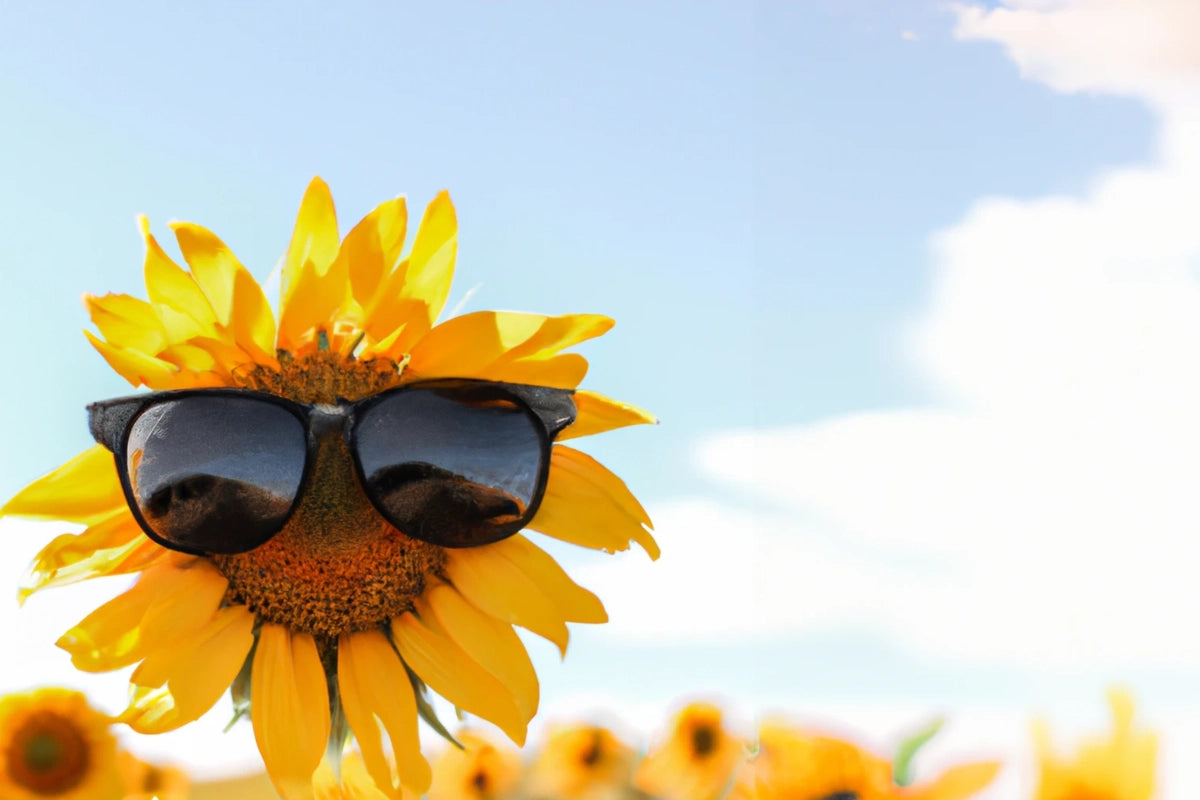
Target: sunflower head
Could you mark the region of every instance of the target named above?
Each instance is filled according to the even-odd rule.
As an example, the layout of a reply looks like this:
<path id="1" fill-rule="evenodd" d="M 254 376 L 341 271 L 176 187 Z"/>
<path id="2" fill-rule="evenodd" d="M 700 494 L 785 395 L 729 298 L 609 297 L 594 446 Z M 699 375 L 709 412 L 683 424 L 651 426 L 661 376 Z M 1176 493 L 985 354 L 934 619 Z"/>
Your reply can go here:
<path id="1" fill-rule="evenodd" d="M 127 751 L 121 750 L 118 755 L 118 763 L 125 785 L 125 800 L 187 800 L 191 783 L 187 773 L 179 768 L 145 762 Z"/>
<path id="2" fill-rule="evenodd" d="M 1111 689 L 1108 696 L 1113 722 L 1112 730 L 1108 737 L 1091 739 L 1082 743 L 1074 757 L 1064 757 L 1053 749 L 1046 725 L 1040 721 L 1034 724 L 1034 738 L 1040 766 L 1040 775 L 1035 800 L 1149 800 L 1154 796 L 1158 740 L 1153 732 L 1136 729 L 1134 725 L 1135 706 L 1131 693 L 1122 689 Z"/>
<path id="3" fill-rule="evenodd" d="M 551 732 L 530 771 L 528 791 L 535 797 L 548 797 L 563 800 L 597 800 L 608 797 L 620 797 L 629 783 L 635 760 L 635 751 L 606 728 L 594 725 L 573 725 L 561 727 Z"/>
<path id="4" fill-rule="evenodd" d="M 848 741 L 829 736 L 810 733 L 780 721 L 766 721 L 759 728 L 757 755 L 739 770 L 730 800 L 882 800 L 968 800 L 991 783 L 1000 769 L 998 762 L 974 762 L 953 766 L 934 779 L 907 786 L 898 786 L 893 779 L 893 764 Z"/>
<path id="5" fill-rule="evenodd" d="M 68 800 L 119 800 L 123 794 L 124 784 L 117 760 L 117 744 L 110 730 L 112 719 L 93 709 L 81 692 L 59 688 L 45 688 L 0 698 L 0 796 L 8 800 L 45 800 L 50 797 Z"/>
<path id="6" fill-rule="evenodd" d="M 171 730 L 199 717 L 230 687 L 238 716 L 249 715 L 268 770 L 281 794 L 309 798 L 314 773 L 327 751 L 335 761 L 352 734 L 359 741 L 365 770 L 390 798 L 427 789 L 431 772 L 419 750 L 417 718 L 445 733 L 430 707 L 429 691 L 494 723 L 519 744 L 538 705 L 538 679 L 514 624 L 550 640 L 565 653 L 569 622 L 604 623 L 604 606 L 518 528 L 609 553 L 637 544 L 657 558 L 647 513 L 615 474 L 564 441 L 654 419 L 635 407 L 578 387 L 588 362 L 567 349 L 610 330 L 606 316 L 480 311 L 437 322 L 449 295 L 457 249 L 457 218 L 447 193 L 432 200 L 411 238 L 405 199 L 383 202 L 341 237 L 329 188 L 316 178 L 306 191 L 281 267 L 278 313 L 249 272 L 214 233 L 188 222 L 170 224 L 186 268 L 169 256 L 141 218 L 147 298 L 113 294 L 84 297 L 97 332 L 85 334 L 116 372 L 154 392 L 91 406 L 92 433 L 100 443 L 18 493 L 0 513 L 76 523 L 83 531 L 59 535 L 37 555 L 19 595 L 102 575 L 136 574 L 134 586 L 89 614 L 58 640 L 80 670 L 105 671 L 134 665 L 130 706 L 118 717 L 143 734 Z"/>
<path id="7" fill-rule="evenodd" d="M 433 779 L 427 800 L 502 800 L 514 790 L 520 780 L 522 769 L 519 753 L 515 749 L 475 732 L 465 730 L 456 736 L 462 747 L 447 747 L 433 763 Z"/>
<path id="8" fill-rule="evenodd" d="M 710 703 L 696 702 L 685 706 L 675 717 L 666 740 L 640 762 L 634 776 L 634 785 L 643 792 L 672 800 L 706 800 L 717 797 L 727 786 L 746 751 L 745 742 L 724 727 L 722 709 Z"/>

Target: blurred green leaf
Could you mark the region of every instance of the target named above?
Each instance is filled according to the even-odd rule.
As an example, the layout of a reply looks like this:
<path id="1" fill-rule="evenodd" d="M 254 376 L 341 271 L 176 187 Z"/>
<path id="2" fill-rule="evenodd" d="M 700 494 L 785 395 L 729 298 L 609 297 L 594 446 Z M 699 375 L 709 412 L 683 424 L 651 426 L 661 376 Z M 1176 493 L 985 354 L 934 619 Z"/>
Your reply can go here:
<path id="1" fill-rule="evenodd" d="M 901 742 L 897 749 L 893 765 L 893 779 L 897 786 L 906 786 L 911 784 L 915 779 L 913 763 L 918 752 L 930 741 L 935 737 L 945 724 L 945 718 L 938 717 Z"/>

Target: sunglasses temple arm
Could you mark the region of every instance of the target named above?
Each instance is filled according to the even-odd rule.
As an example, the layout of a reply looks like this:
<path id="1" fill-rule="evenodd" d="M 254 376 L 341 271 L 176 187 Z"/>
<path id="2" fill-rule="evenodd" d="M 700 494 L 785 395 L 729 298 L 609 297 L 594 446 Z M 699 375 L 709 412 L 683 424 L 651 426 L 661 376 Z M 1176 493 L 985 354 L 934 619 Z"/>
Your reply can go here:
<path id="1" fill-rule="evenodd" d="M 89 419 L 89 429 L 95 441 L 115 453 L 120 445 L 120 439 L 129 423 L 140 407 L 141 402 L 122 402 L 113 404 L 107 403 L 92 403 L 87 408 Z"/>

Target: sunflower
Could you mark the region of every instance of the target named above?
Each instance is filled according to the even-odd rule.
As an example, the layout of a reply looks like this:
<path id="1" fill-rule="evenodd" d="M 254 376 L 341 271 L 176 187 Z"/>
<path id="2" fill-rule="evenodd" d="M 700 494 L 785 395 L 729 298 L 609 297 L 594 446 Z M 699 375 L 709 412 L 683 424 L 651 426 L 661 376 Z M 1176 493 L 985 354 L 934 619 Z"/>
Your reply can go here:
<path id="1" fill-rule="evenodd" d="M 1133 721 L 1135 710 L 1133 698 L 1126 690 L 1112 689 L 1108 696 L 1114 728 L 1109 738 L 1087 741 L 1081 746 L 1074 758 L 1062 758 L 1054 752 L 1045 723 L 1037 722 L 1034 727 L 1034 739 L 1040 762 L 1040 777 L 1035 800 L 1149 800 L 1154 796 L 1157 749 L 1157 737 L 1153 732 L 1134 730 Z"/>
<path id="2" fill-rule="evenodd" d="M 118 763 L 125 785 L 125 800 L 188 800 L 191 783 L 186 773 L 178 768 L 153 764 L 141 760 L 128 751 L 123 750 L 118 753 Z"/>
<path id="3" fill-rule="evenodd" d="M 563 726 L 551 733 L 531 769 L 527 789 L 531 797 L 558 800 L 599 800 L 605 798 L 622 796 L 631 778 L 636 755 L 634 749 L 620 740 L 608 728 L 592 725 Z"/>
<path id="4" fill-rule="evenodd" d="M 997 762 L 975 762 L 952 767 L 932 781 L 905 787 L 897 786 L 893 781 L 893 767 L 891 763 L 849 742 L 833 737 L 809 734 L 780 722 L 770 721 L 760 725 L 758 752 L 755 759 L 739 771 L 731 800 L 890 800 L 967 800 L 991 783 L 1000 768 Z"/>
<path id="5" fill-rule="evenodd" d="M 475 547 L 443 546 L 410 536 L 388 523 L 367 497 L 344 452 L 326 436 L 294 509 L 273 537 L 244 553 L 186 552 L 160 547 L 128 503 L 120 465 L 103 445 L 93 447 L 24 489 L 0 509 L 0 514 L 74 522 L 86 529 L 58 536 L 38 554 L 18 595 L 104 575 L 136 574 L 133 587 L 96 609 L 57 641 L 80 670 L 99 673 L 133 665 L 130 706 L 118 717 L 140 733 L 168 732 L 200 717 L 231 686 L 237 714 L 249 716 L 266 769 L 283 797 L 313 797 L 312 777 L 327 752 L 334 761 L 351 736 L 358 740 L 367 772 L 388 797 L 427 790 L 432 774 L 420 751 L 417 717 L 445 733 L 428 703 L 429 690 L 498 726 L 519 745 L 538 706 L 538 679 L 514 624 L 552 641 L 565 655 L 569 622 L 602 623 L 608 619 L 599 598 L 573 582 L 552 557 L 520 533 Z M 578 387 L 588 367 L 584 357 L 563 350 L 609 331 L 613 320 L 589 313 L 552 317 L 514 312 L 474 312 L 436 323 L 449 293 L 457 246 L 456 213 L 445 191 L 428 204 L 406 256 L 407 211 L 403 197 L 380 204 L 341 238 L 327 184 L 315 178 L 306 190 L 283 262 L 278 320 L 261 288 L 218 236 L 193 223 L 170 224 L 188 270 L 169 258 L 140 217 L 148 301 L 119 293 L 84 298 L 99 335 L 84 333 L 113 369 L 134 385 L 157 391 L 225 387 L 317 406 L 356 401 L 420 381 L 455 380 L 541 387 L 570 396 L 574 416 L 549 450 L 544 494 L 528 527 L 552 538 L 611 553 L 637 543 L 655 559 L 658 554 L 646 512 L 616 475 L 563 440 L 654 420 L 647 412 Z M 453 486 L 445 490 L 472 509 L 491 502 L 495 515 L 518 506 L 506 497 L 466 495 Z M 233 523 L 225 531 L 233 537 L 255 533 Z"/>
<path id="6" fill-rule="evenodd" d="M 117 744 L 110 730 L 112 719 L 92 708 L 83 693 L 61 688 L 45 688 L 28 692 L 8 695 L 0 699 L 0 794 L 4 800 L 119 800 L 124 794 L 124 784 L 118 763 Z"/>
<path id="7" fill-rule="evenodd" d="M 711 800 L 719 796 L 727 787 L 746 751 L 745 743 L 723 726 L 721 709 L 709 703 L 695 702 L 684 707 L 674 718 L 667 740 L 640 762 L 634 775 L 633 785 L 641 791 L 664 800 Z"/>
<path id="8" fill-rule="evenodd" d="M 323 760 L 314 775 L 315 800 L 387 800 L 387 795 L 382 792 L 368 773 L 360 753 L 352 751 L 347 753 L 340 759 L 339 770 L 335 772 L 329 760 Z M 405 790 L 403 794 L 404 800 L 416 800 L 417 796 Z"/>
<path id="9" fill-rule="evenodd" d="M 522 769 L 520 757 L 516 750 L 470 730 L 461 732 L 455 737 L 462 747 L 447 747 L 433 763 L 433 779 L 426 800 L 501 800 L 510 796 L 520 780 Z"/>

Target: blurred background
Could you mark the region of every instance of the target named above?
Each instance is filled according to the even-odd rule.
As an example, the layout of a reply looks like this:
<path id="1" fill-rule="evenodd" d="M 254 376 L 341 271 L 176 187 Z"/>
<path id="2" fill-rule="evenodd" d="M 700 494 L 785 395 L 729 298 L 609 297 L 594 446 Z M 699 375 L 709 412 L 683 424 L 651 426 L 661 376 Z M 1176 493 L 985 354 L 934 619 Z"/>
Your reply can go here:
<path id="1" fill-rule="evenodd" d="M 194 220 L 218 233 L 261 281 L 285 249 L 303 188 L 315 173 L 331 184 L 343 231 L 383 199 L 405 193 L 414 212 L 447 187 L 459 211 L 460 249 L 450 308 L 607 313 L 617 328 L 581 350 L 593 363 L 585 386 L 654 410 L 662 425 L 610 432 L 582 446 L 623 477 L 655 518 L 662 560 L 548 547 L 610 610 L 608 626 L 575 628 L 565 662 L 547 642 L 529 641 L 544 685 L 540 723 L 587 717 L 611 722 L 642 743 L 687 698 L 717 698 L 744 728 L 767 713 L 834 730 L 884 750 L 939 713 L 950 723 L 923 758 L 930 769 L 973 755 L 1016 762 L 982 799 L 1028 791 L 1029 719 L 1044 714 L 1064 737 L 1105 726 L 1104 687 L 1121 682 L 1136 691 L 1144 720 L 1164 734 L 1164 798 L 1200 797 L 1200 607 L 1195 591 L 1200 464 L 1200 9 L 1191 0 L 1013 1 L 999 5 L 883 0 L 732 2 L 447 4 L 216 2 L 203 6 L 0 2 L 0 420 L 0 496 L 6 497 L 89 445 L 84 404 L 129 390 L 83 339 L 82 292 L 144 292 L 135 213 L 146 213 L 161 238 L 170 219 Z M 126 677 L 76 674 L 53 639 L 121 584 L 102 581 L 0 606 L 0 691 L 55 682 L 88 689 L 110 711 L 121 707 Z M 198 775 L 230 775 L 258 766 L 248 724 L 221 736 L 229 708 L 223 706 L 182 732 L 137 742 L 140 752 L 178 759 Z M 0 522 L 0 585 L 11 585 L 59 526 Z"/>

